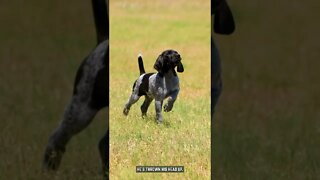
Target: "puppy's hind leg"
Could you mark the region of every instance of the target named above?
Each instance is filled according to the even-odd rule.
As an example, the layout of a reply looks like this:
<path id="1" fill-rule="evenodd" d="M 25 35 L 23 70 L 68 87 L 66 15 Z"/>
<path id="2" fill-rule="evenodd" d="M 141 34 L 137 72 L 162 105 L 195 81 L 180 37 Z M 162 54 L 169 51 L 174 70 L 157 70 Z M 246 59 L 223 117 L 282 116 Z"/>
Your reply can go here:
<path id="1" fill-rule="evenodd" d="M 141 106 L 142 117 L 146 116 L 147 111 L 149 106 L 153 99 L 147 96 L 145 96 L 145 100 Z"/>
<path id="2" fill-rule="evenodd" d="M 50 138 L 47 146 L 45 152 L 43 163 L 43 168 L 46 170 L 55 170 L 59 167 L 64 151 L 65 153 L 65 148 L 70 139 L 76 134 L 88 126 L 98 111 L 98 109 L 92 107 L 87 103 L 82 101 L 77 97 L 73 97 L 70 103 L 65 112 L 63 119 L 59 125 L 59 126 L 53 133 Z"/>
<path id="3" fill-rule="evenodd" d="M 130 110 L 130 108 L 133 104 L 137 102 L 141 96 L 139 96 L 135 93 L 132 93 L 132 94 L 129 99 L 127 103 L 126 103 L 124 108 L 123 110 L 123 114 L 127 116 Z"/>
<path id="4" fill-rule="evenodd" d="M 43 167 L 44 170 L 56 170 L 58 168 L 67 144 L 73 136 L 81 131 L 88 126 L 98 111 L 108 105 L 108 90 L 107 81 L 108 73 L 106 63 L 104 62 L 108 54 L 108 42 L 104 41 L 84 60 L 77 72 L 72 98 L 64 113 L 63 118 L 59 125 L 50 137 L 44 154 Z"/>

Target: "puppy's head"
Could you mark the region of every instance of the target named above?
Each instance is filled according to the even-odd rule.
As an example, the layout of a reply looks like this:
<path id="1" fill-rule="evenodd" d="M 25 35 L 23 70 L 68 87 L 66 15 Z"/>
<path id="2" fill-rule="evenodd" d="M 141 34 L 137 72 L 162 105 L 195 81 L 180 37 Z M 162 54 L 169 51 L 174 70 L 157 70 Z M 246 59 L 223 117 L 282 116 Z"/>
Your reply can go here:
<path id="1" fill-rule="evenodd" d="M 173 50 L 167 50 L 163 52 L 162 52 L 157 59 L 154 65 L 154 68 L 162 75 L 172 70 L 175 75 L 176 75 L 174 68 L 177 67 L 177 71 L 181 73 L 182 72 L 184 71 L 184 68 L 181 62 L 181 57 L 179 53 L 177 51 Z"/>

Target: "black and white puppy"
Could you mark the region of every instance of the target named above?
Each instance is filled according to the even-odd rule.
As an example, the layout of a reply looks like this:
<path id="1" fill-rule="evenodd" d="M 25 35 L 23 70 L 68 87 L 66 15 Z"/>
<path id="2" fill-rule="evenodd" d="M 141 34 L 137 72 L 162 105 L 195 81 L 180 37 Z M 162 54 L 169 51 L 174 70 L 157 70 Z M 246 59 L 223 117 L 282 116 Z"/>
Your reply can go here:
<path id="1" fill-rule="evenodd" d="M 109 28 L 108 5 L 108 0 L 92 0 L 92 4 L 94 16 L 97 38 L 97 44 L 94 48 L 83 61 L 77 72 L 75 80 L 73 93 L 70 101 L 66 108 L 61 121 L 56 129 L 54 130 L 49 138 L 44 154 L 42 166 L 44 170 L 57 170 L 60 164 L 68 142 L 78 133 L 85 129 L 90 124 L 97 113 L 104 108 L 108 107 L 109 103 L 109 88 L 108 84 L 109 80 Z M 102 161 L 103 171 L 106 179 L 108 179 L 109 161 L 109 132 L 107 128 L 105 134 L 99 143 L 99 148 Z"/>
<path id="2" fill-rule="evenodd" d="M 166 50 L 160 54 L 155 63 L 154 68 L 159 72 L 155 73 L 147 73 L 146 75 L 143 65 L 142 57 L 143 56 L 139 55 L 138 60 L 139 64 L 140 76 L 134 83 L 132 93 L 130 97 L 123 110 L 124 115 L 128 115 L 130 108 L 141 96 L 145 96 L 145 100 L 141 107 L 142 116 L 145 116 L 149 106 L 153 99 L 155 99 L 156 120 L 160 124 L 163 120 L 162 113 L 161 115 L 163 100 L 168 98 L 167 102 L 164 106 L 164 111 L 167 112 L 171 111 L 174 103 L 177 98 L 180 89 L 179 84 L 179 79 L 175 70 L 175 67 L 177 67 L 177 71 L 181 73 L 185 70 L 181 62 L 181 56 L 177 51 L 173 50 Z"/>

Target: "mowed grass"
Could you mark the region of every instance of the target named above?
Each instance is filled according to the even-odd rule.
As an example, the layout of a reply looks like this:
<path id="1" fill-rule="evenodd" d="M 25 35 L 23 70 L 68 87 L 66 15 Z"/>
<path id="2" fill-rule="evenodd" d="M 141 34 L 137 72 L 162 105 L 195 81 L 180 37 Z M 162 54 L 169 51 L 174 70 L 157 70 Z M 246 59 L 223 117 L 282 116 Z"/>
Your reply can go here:
<path id="1" fill-rule="evenodd" d="M 320 53 L 319 40 L 320 24 L 316 22 L 319 17 L 319 2 L 315 0 L 301 1 L 295 0 L 273 1 L 251 0 L 243 1 L 229 0 L 237 25 L 236 33 L 231 36 L 214 35 L 220 50 L 223 67 L 224 90 L 217 108 L 214 122 L 213 167 L 215 179 L 318 179 L 320 175 L 320 141 L 319 137 L 320 121 L 320 86 L 319 81 Z M 106 111 L 100 113 L 89 127 L 73 139 L 69 144 L 59 172 L 55 174 L 42 174 L 40 170 L 43 152 L 49 135 L 56 126 L 70 97 L 75 72 L 81 61 L 94 46 L 95 38 L 90 1 L 47 1 L 32 0 L 28 1 L 0 1 L 0 20 L 1 24 L 0 35 L 0 145 L 0 179 L 101 179 L 100 162 L 97 147 L 98 140 L 104 134 Z M 186 113 L 176 113 L 185 106 L 192 106 L 194 111 L 202 111 L 199 106 L 194 108 L 189 99 L 200 99 L 205 88 L 197 88 L 197 83 L 188 84 L 196 77 L 188 75 L 197 64 L 190 63 L 204 54 L 199 52 L 188 61 L 183 54 L 186 71 L 180 75 L 182 88 L 174 112 L 164 114 L 167 124 L 158 127 L 153 123 L 154 105 L 150 107 L 150 119 L 140 119 L 139 107 L 142 101 L 132 108 L 128 119 L 123 119 L 121 113 L 122 107 L 130 93 L 131 86 L 138 74 L 136 56 L 138 52 L 144 53 L 146 70 L 150 71 L 156 57 L 163 49 L 158 44 L 173 46 L 167 41 L 146 40 L 154 33 L 153 29 L 149 29 L 150 36 L 143 33 L 146 44 L 137 40 L 136 44 L 120 52 L 125 55 L 130 53 L 126 59 L 130 67 L 123 70 L 131 75 L 120 74 L 123 94 L 122 101 L 119 97 L 118 121 L 125 125 L 132 122 L 133 127 L 142 127 L 139 132 L 146 132 L 149 126 L 157 132 L 174 131 L 174 127 L 184 129 L 185 119 L 171 120 L 195 113 L 186 108 Z M 185 1 L 184 7 L 188 10 L 187 16 L 193 19 L 196 2 Z M 175 19 L 180 16 L 160 13 L 149 17 L 158 19 L 146 23 L 153 23 L 157 28 L 159 16 Z M 183 44 L 192 36 L 207 38 L 202 34 L 189 33 L 184 41 L 176 40 Z M 200 45 L 189 42 L 191 52 L 199 51 Z M 162 33 L 162 38 L 174 32 L 168 26 L 168 31 Z M 127 165 L 127 174 L 134 174 L 134 168 Z M 194 139 L 193 134 L 189 133 L 184 140 Z M 122 29 L 122 33 L 130 33 L 131 28 Z M 187 93 L 191 88 L 197 89 L 197 93 Z M 120 150 L 130 152 L 125 144 Z M 181 9 L 165 7 L 173 12 Z M 197 114 L 194 119 L 203 123 Z M 200 23 L 201 19 L 195 18 L 194 23 Z M 121 66 L 111 67 L 123 71 Z M 138 175 L 147 179 L 150 175 Z M 169 3 L 175 3 L 180 1 L 163 1 Z M 177 175 L 172 175 L 178 179 L 184 179 Z M 133 15 L 140 13 L 132 10 Z M 117 58 L 123 62 L 126 58 Z M 206 74 L 197 70 L 197 74 Z M 141 136 L 147 143 L 146 136 Z M 190 127 L 190 133 L 195 127 Z M 194 154 L 186 153 L 188 157 Z M 180 126 L 176 124 L 183 121 Z M 198 137 L 194 143 L 198 143 Z"/>
<path id="2" fill-rule="evenodd" d="M 147 1 L 111 0 L 110 5 L 110 22 L 111 26 L 110 35 L 110 156 L 110 179 L 209 179 L 211 167 L 210 160 L 210 2 L 205 0 L 195 1 L 180 0 L 176 1 Z M 123 108 L 131 93 L 133 83 L 139 75 L 137 59 L 138 53 L 143 53 L 144 65 L 147 72 L 156 72 L 153 68 L 154 63 L 159 54 L 166 49 L 175 49 L 181 54 L 185 72 L 179 74 L 181 90 L 172 112 L 163 113 L 164 123 L 159 125 L 155 121 L 155 112 L 154 102 L 150 105 L 147 118 L 143 119 L 141 115 L 140 107 L 144 99 L 143 97 L 132 107 L 127 117 L 122 114 Z M 180 174 L 160 173 L 150 173 L 136 174 L 136 165 L 170 166 L 179 165 L 185 166 L 185 172 Z"/>
<path id="3" fill-rule="evenodd" d="M 319 71 L 320 63 L 319 38 L 320 24 L 314 21 L 320 17 L 319 10 L 319 2 L 311 0 L 305 1 L 255 1 L 250 0 L 244 1 L 228 0 L 234 13 L 237 26 L 236 32 L 231 36 L 214 35 L 221 53 L 223 69 L 224 88 L 216 111 L 213 130 L 214 134 L 213 154 L 214 158 L 214 179 L 225 180 L 236 179 L 319 179 L 320 175 L 320 95 Z"/>
<path id="4" fill-rule="evenodd" d="M 59 171 L 55 174 L 44 174 L 40 171 L 44 150 L 50 135 L 61 119 L 65 108 L 71 97 L 73 83 L 76 71 L 83 59 L 94 47 L 96 38 L 90 1 L 82 2 L 72 0 L 67 2 L 60 0 L 51 2 L 47 1 L 33 0 L 29 1 L 0 1 L 0 20 L 1 24 L 0 35 L 0 108 L 0 179 L 26 180 L 61 179 L 101 179 L 101 166 L 100 157 L 97 146 L 106 129 L 106 110 L 100 112 L 89 127 L 72 139 L 68 146 Z"/>

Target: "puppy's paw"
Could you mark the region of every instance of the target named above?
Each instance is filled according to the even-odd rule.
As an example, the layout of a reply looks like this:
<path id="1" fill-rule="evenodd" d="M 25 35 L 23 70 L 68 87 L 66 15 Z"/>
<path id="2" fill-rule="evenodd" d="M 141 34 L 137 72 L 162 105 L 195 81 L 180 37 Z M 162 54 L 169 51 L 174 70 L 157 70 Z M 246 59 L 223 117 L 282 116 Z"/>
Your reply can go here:
<path id="1" fill-rule="evenodd" d="M 167 112 L 171 111 L 173 106 L 171 104 L 171 107 L 168 103 L 164 105 L 164 111 Z"/>
<path id="2" fill-rule="evenodd" d="M 158 123 L 156 124 L 162 124 L 163 122 L 162 118 L 161 121 L 159 118 L 156 122 Z"/>
<path id="3" fill-rule="evenodd" d="M 124 108 L 123 113 L 126 117 L 127 116 L 129 112 L 130 109 L 126 108 Z"/>
<path id="4" fill-rule="evenodd" d="M 43 170 L 47 171 L 50 170 L 57 170 L 60 164 L 64 150 L 59 150 L 48 148 L 47 148 L 45 153 L 43 162 L 42 166 Z"/>
<path id="5" fill-rule="evenodd" d="M 160 124 L 163 122 L 163 118 L 161 114 L 159 115 L 157 115 L 156 117 L 156 121 L 159 125 Z"/>

